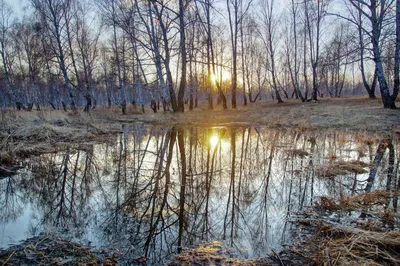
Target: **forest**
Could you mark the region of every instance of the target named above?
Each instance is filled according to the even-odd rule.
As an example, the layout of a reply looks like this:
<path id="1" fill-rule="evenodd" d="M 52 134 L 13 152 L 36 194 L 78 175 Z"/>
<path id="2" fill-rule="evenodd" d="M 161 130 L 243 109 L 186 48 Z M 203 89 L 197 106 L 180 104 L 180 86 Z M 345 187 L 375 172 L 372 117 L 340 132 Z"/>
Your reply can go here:
<path id="1" fill-rule="evenodd" d="M 394 108 L 399 89 L 400 17 L 400 2 L 392 0 L 372 1 L 352 0 L 288 0 L 284 1 L 264 0 L 189 1 L 179 0 L 158 1 L 118 0 L 85 1 L 67 0 L 44 1 L 32 0 L 11 4 L 4 0 L 0 0 L 0 51 L 1 55 L 0 84 L 0 104 L 2 108 L 11 107 L 28 110 L 44 108 L 77 110 L 81 106 L 87 111 L 98 106 L 119 106 L 124 114 L 128 105 L 142 107 L 151 104 L 154 111 L 161 109 L 172 112 L 183 112 L 185 108 L 191 110 L 204 102 L 211 110 L 215 104 L 222 104 L 223 109 L 232 108 L 262 99 L 272 99 L 282 103 L 285 99 L 297 99 L 301 101 L 314 101 L 324 97 L 340 97 L 348 95 L 366 95 L 370 98 L 381 97 L 384 108 Z"/>

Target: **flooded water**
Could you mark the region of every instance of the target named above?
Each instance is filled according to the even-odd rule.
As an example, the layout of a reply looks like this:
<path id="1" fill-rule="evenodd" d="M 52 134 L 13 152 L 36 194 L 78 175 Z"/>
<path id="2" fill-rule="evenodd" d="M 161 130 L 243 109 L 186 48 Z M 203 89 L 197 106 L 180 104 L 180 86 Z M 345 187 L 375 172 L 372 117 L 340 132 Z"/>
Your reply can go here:
<path id="1" fill-rule="evenodd" d="M 384 140 L 361 133 L 353 133 L 273 129 L 260 127 L 244 128 L 196 128 L 166 128 L 125 125 L 110 143 L 98 144 L 81 144 L 60 152 L 30 158 L 21 174 L 0 179 L 0 249 L 42 232 L 57 232 L 72 240 L 94 247 L 117 248 L 132 257 L 148 256 L 155 266 L 166 261 L 182 247 L 189 247 L 203 241 L 221 240 L 244 258 L 264 256 L 272 250 L 279 251 L 282 245 L 290 243 L 292 231 L 291 219 L 304 207 L 312 205 L 320 196 L 338 197 L 344 194 L 364 193 L 371 170 L 377 169 L 376 178 L 370 182 L 372 189 L 385 188 L 396 182 L 396 173 L 393 180 L 388 180 L 388 169 L 398 167 L 398 143 L 391 139 Z M 379 167 L 374 168 L 372 163 L 380 156 Z M 342 167 L 350 162 L 353 167 Z"/>

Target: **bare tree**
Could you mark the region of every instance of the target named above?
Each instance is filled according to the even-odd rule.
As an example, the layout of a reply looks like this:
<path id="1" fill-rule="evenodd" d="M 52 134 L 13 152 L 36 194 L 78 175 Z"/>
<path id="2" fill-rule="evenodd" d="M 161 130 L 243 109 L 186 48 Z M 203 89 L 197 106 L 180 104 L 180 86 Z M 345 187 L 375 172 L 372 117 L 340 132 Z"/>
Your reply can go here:
<path id="1" fill-rule="evenodd" d="M 186 25 L 185 20 L 185 16 L 186 4 L 184 4 L 183 0 L 179 0 L 179 15 L 178 13 L 179 21 L 180 44 L 181 60 L 181 79 L 179 84 L 179 88 L 177 98 L 177 111 L 184 112 L 184 96 L 186 85 L 186 72 L 187 74 L 186 67 L 187 63 L 186 40 L 186 34 L 185 27 Z"/>
<path id="2" fill-rule="evenodd" d="M 252 1 L 250 1 L 245 5 L 243 6 L 242 0 L 227 0 L 226 4 L 227 4 L 231 40 L 232 52 L 232 91 L 231 89 L 232 97 L 232 108 L 236 110 L 236 101 L 237 81 L 238 77 L 237 72 L 237 64 L 238 48 L 239 28 L 242 22 L 244 16 L 248 10 L 250 6 Z"/>
<path id="3" fill-rule="evenodd" d="M 396 107 L 395 106 L 394 104 L 397 98 L 399 92 L 400 86 L 400 0 L 396 0 L 396 6 L 395 13 L 396 11 L 395 18 L 395 23 L 396 37 L 395 41 L 394 70 L 394 81 L 392 99 L 393 103 L 391 107 L 392 108 Z"/>
<path id="4" fill-rule="evenodd" d="M 323 56 L 321 56 L 320 71 L 321 79 L 321 83 L 325 83 L 325 86 L 327 91 L 331 97 L 342 97 L 342 92 L 345 82 L 346 73 L 348 64 L 352 60 L 353 54 L 350 48 L 351 38 L 353 38 L 352 33 L 348 31 L 347 25 L 341 24 L 335 29 L 333 34 L 334 36 L 325 46 L 323 52 Z"/>
<path id="5" fill-rule="evenodd" d="M 12 100 L 15 104 L 19 111 L 23 107 L 21 102 L 17 97 L 14 86 L 12 78 L 10 60 L 10 56 L 7 48 L 10 44 L 10 37 L 11 39 L 10 33 L 12 24 L 11 19 L 12 14 L 12 10 L 10 6 L 4 0 L 0 0 L 0 52 L 3 66 L 4 70 L 4 75 L 7 82 L 7 86 L 11 95 Z"/>
<path id="6" fill-rule="evenodd" d="M 329 0 L 320 0 L 314 1 L 304 0 L 305 19 L 306 25 L 306 29 L 308 36 L 309 44 L 310 60 L 312 72 L 312 100 L 314 101 L 318 100 L 319 85 L 318 74 L 318 69 L 320 58 L 320 48 L 321 34 L 321 30 L 323 19 L 326 14 L 326 9 L 329 3 Z"/>
<path id="7" fill-rule="evenodd" d="M 366 32 L 371 39 L 372 43 L 372 50 L 376 71 L 377 78 L 380 86 L 380 90 L 383 104 L 384 108 L 389 108 L 393 109 L 396 108 L 395 101 L 396 96 L 397 98 L 397 93 L 393 93 L 393 98 L 390 92 L 387 80 L 385 76 L 382 62 L 381 49 L 381 37 L 382 29 L 386 22 L 387 17 L 387 13 L 393 8 L 394 0 L 383 0 L 379 1 L 375 0 L 366 1 L 356 0 L 348 0 L 353 7 L 357 9 L 369 22 L 371 28 L 368 30 Z"/>
<path id="8" fill-rule="evenodd" d="M 171 58 L 171 52 L 170 41 L 168 36 L 168 32 L 170 23 L 168 22 L 169 18 L 164 17 L 166 10 L 163 5 L 159 6 L 158 2 L 151 0 L 152 6 L 149 5 L 149 11 L 151 19 L 152 27 L 154 27 L 154 20 L 152 17 L 153 11 L 157 19 L 157 23 L 161 32 L 161 39 L 163 43 L 164 52 L 163 59 L 163 65 L 165 69 L 166 78 L 166 82 L 169 94 L 169 98 L 171 102 L 172 112 L 176 112 L 178 109 L 177 101 L 175 93 L 173 80 L 170 66 Z M 155 32 L 152 33 L 155 34 Z"/>
<path id="9" fill-rule="evenodd" d="M 280 95 L 278 88 L 278 83 L 276 74 L 275 45 L 277 22 L 278 22 L 275 17 L 274 8 L 274 0 L 265 0 L 263 3 L 263 21 L 265 33 L 265 41 L 264 39 L 266 50 L 268 55 L 269 63 L 269 71 L 271 75 L 272 82 L 272 86 L 278 103 L 282 103 L 283 102 Z"/>
<path id="10" fill-rule="evenodd" d="M 69 97 L 72 110 L 76 111 L 77 109 L 75 102 L 75 97 L 71 86 L 71 82 L 68 73 L 68 65 L 66 57 L 67 49 L 68 49 L 65 45 L 66 32 L 65 33 L 67 20 L 66 16 L 71 6 L 71 0 L 65 1 L 60 0 L 50 1 L 30 0 L 30 2 L 34 8 L 40 19 L 42 27 L 46 29 L 43 33 L 47 34 L 48 40 L 48 44 L 56 56 L 58 66 L 64 81 L 64 87 Z M 63 103 L 64 109 L 66 109 L 64 101 Z"/>
<path id="11" fill-rule="evenodd" d="M 357 25 L 359 43 L 360 55 L 360 69 L 364 86 L 368 93 L 369 97 L 369 98 L 374 99 L 376 98 L 375 94 L 375 90 L 377 79 L 377 77 L 376 66 L 375 69 L 373 77 L 373 80 L 370 86 L 367 80 L 365 72 L 365 50 L 366 50 L 364 38 L 363 25 L 363 20 L 362 13 L 360 9 L 357 9 L 357 21 L 356 25 Z M 360 7 L 360 3 L 358 3 L 359 8 Z"/>
<path id="12" fill-rule="evenodd" d="M 92 94 L 94 83 L 94 71 L 95 61 L 98 55 L 98 42 L 102 28 L 101 25 L 97 30 L 92 26 L 91 28 L 92 23 L 87 21 L 88 15 L 87 10 L 89 10 L 89 6 L 83 2 L 77 2 L 75 8 L 74 13 L 75 31 L 75 35 L 79 58 L 80 68 L 81 69 L 77 74 L 78 81 L 79 80 L 83 79 L 82 85 L 83 83 L 84 88 L 78 87 L 83 93 L 86 100 L 84 111 L 88 112 L 93 105 Z M 83 78 L 78 75 L 83 71 Z M 79 87 L 79 81 L 78 84 Z"/>
<path id="13" fill-rule="evenodd" d="M 27 107 L 31 106 L 32 104 L 36 104 L 37 109 L 41 108 L 40 107 L 39 102 L 44 99 L 40 99 L 40 93 L 39 89 L 38 82 L 40 78 L 39 75 L 43 72 L 45 64 L 45 54 L 42 48 L 42 42 L 40 34 L 40 24 L 35 21 L 33 16 L 28 17 L 24 17 L 24 22 L 18 23 L 16 26 L 16 32 L 14 37 L 15 41 L 20 48 L 24 58 L 27 68 L 27 77 L 25 81 L 26 85 L 28 101 L 27 99 Z"/>
<path id="14" fill-rule="evenodd" d="M 205 22 L 203 22 L 203 19 L 200 13 L 200 9 L 201 8 L 197 7 L 197 16 L 200 21 L 201 30 L 204 30 L 206 36 L 204 36 L 205 40 L 206 57 L 207 75 L 205 78 L 205 84 L 207 92 L 208 109 L 213 109 L 213 98 L 212 91 L 213 87 L 212 80 L 212 75 L 215 75 L 215 71 L 211 72 L 214 66 L 213 57 L 213 43 L 212 34 L 211 9 L 213 8 L 212 1 L 207 0 L 203 2 L 200 2 L 205 18 Z"/>
<path id="15" fill-rule="evenodd" d="M 298 52 L 299 48 L 297 35 L 298 35 L 297 25 L 298 21 L 297 17 L 299 14 L 299 3 L 295 3 L 295 1 L 291 0 L 290 13 L 291 11 L 291 31 L 288 31 L 288 38 L 291 34 L 290 40 L 286 40 L 286 45 L 287 49 L 286 53 L 287 59 L 287 65 L 289 69 L 290 75 L 291 80 L 295 95 L 300 98 L 302 102 L 306 101 L 300 89 L 299 78 L 300 65 L 300 61 L 298 58 Z M 291 59 L 290 44 L 293 38 L 293 55 Z"/>
<path id="16" fill-rule="evenodd" d="M 196 64 L 196 60 L 198 52 L 196 38 L 199 38 L 199 34 L 200 27 L 195 23 L 197 12 L 188 12 L 188 20 L 190 21 L 188 29 L 187 28 L 188 44 L 187 43 L 188 50 L 187 54 L 189 65 L 189 82 L 188 86 L 189 88 L 189 110 L 193 110 L 194 106 L 194 101 L 197 96 L 197 83 L 196 78 L 197 80 L 196 70 L 197 72 Z M 197 32 L 197 37 L 196 35 Z"/>

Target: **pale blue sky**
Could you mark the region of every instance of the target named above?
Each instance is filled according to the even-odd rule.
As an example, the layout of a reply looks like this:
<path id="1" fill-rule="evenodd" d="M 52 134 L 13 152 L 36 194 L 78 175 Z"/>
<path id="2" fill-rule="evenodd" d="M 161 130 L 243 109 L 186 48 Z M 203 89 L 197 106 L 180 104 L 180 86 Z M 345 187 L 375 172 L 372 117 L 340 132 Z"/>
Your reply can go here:
<path id="1" fill-rule="evenodd" d="M 17 17 L 18 17 L 22 16 L 25 12 L 24 13 L 23 8 L 27 6 L 28 5 L 28 1 L 26 0 L 5 0 L 5 2 L 6 2 L 12 7 L 14 15 Z"/>

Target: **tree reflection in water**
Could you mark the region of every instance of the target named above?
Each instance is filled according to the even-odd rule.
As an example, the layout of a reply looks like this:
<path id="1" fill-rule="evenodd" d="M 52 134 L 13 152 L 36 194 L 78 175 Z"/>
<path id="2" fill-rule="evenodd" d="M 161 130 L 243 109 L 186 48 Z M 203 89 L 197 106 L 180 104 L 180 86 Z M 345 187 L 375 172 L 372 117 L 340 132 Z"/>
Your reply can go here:
<path id="1" fill-rule="evenodd" d="M 18 227 L 17 218 L 28 212 L 36 213 L 28 218 L 30 225 L 23 234 L 59 229 L 64 233 L 87 244 L 90 240 L 94 245 L 119 248 L 131 257 L 148 256 L 155 265 L 164 262 L 169 256 L 201 241 L 220 240 L 231 246 L 244 257 L 262 256 L 290 241 L 290 218 L 305 206 L 312 205 L 316 197 L 328 195 L 335 197 L 345 194 L 352 195 L 377 188 L 386 189 L 398 189 L 399 144 L 391 139 L 382 140 L 366 136 L 361 133 L 325 132 L 242 127 L 222 128 L 146 128 L 138 124 L 134 127 L 124 126 L 122 132 L 116 136 L 113 143 L 80 145 L 55 154 L 46 154 L 29 160 L 29 175 L 1 178 L 0 183 L 1 224 Z M 346 169 L 334 169 L 335 162 L 347 162 L 356 161 L 363 165 L 365 172 Z M 7 244 L 2 236 L 2 246 Z M 397 206 L 397 198 L 393 204 Z"/>

